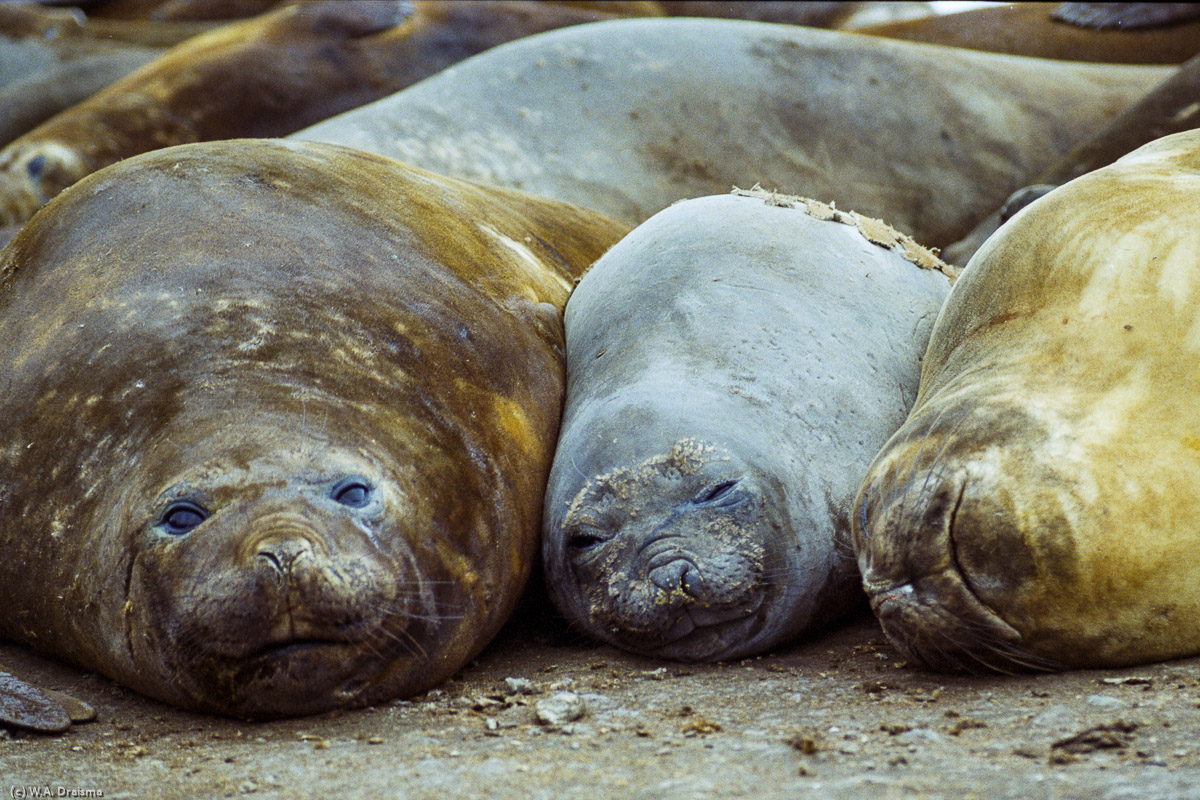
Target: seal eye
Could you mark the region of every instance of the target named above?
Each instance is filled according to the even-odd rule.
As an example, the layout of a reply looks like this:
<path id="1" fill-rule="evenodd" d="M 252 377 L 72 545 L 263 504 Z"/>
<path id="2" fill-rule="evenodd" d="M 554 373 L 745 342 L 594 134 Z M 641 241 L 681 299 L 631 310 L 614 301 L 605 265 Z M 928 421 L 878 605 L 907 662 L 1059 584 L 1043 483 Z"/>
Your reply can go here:
<path id="1" fill-rule="evenodd" d="M 36 179 L 40 177 L 44 170 L 46 165 L 46 157 L 43 155 L 39 155 L 27 163 L 26 169 L 30 177 Z"/>
<path id="2" fill-rule="evenodd" d="M 581 530 L 571 533 L 567 540 L 567 548 L 572 551 L 577 552 L 589 550 L 603 543 L 607 540 L 602 537 L 586 530 Z"/>
<path id="3" fill-rule="evenodd" d="M 208 515 L 206 511 L 196 504 L 186 501 L 180 501 L 170 505 L 163 514 L 160 524 L 169 533 L 173 535 L 181 535 L 189 532 L 207 519 Z"/>
<path id="4" fill-rule="evenodd" d="M 368 504 L 371 498 L 371 486 L 360 478 L 351 478 L 337 483 L 331 492 L 331 498 L 341 504 L 351 508 L 363 508 Z"/>
<path id="5" fill-rule="evenodd" d="M 693 503 L 699 505 L 709 505 L 719 507 L 725 507 L 735 505 L 745 498 L 734 492 L 739 482 L 735 480 L 718 483 L 708 487 L 694 498 Z"/>

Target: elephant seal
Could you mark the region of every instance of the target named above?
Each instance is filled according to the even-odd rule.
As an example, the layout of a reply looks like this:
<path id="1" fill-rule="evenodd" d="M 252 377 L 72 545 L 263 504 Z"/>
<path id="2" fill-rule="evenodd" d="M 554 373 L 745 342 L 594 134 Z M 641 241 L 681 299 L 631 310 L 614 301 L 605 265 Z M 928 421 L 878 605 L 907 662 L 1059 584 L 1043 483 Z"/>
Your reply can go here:
<path id="1" fill-rule="evenodd" d="M 460 60 L 505 41 L 539 31 L 591 21 L 604 15 L 586 10 L 501 1 L 431 0 L 327 0 L 296 4 L 195 37 L 82 102 L 25 133 L 0 150 L 0 224 L 19 224 L 65 187 L 97 169 L 138 153 L 181 143 L 231 138 L 281 136 L 404 88 Z"/>
<path id="2" fill-rule="evenodd" d="M 888 222 L 927 246 L 942 247 L 961 238 L 1011 193 L 1170 74 L 1169 68 L 1077 64 L 1027 59 L 894 41 L 849 33 L 734 20 L 672 18 L 609 21 L 527 37 L 479 55 L 392 96 L 301 131 L 294 138 L 334 142 L 387 155 L 441 173 L 514 188 L 592 208 L 636 224 L 682 198 L 727 193 L 731 186 L 755 185 L 821 199 Z"/>
<path id="3" fill-rule="evenodd" d="M 1200 52 L 1200 21 L 1195 19 L 1194 4 L 1138 4 L 1116 3 L 1080 4 L 1027 2 L 1012 4 L 996 4 L 952 14 L 937 15 L 858 28 L 860 33 L 897 39 L 1022 56 L 1088 62 L 1130 64 L 1180 64 Z M 1140 6 L 1138 19 L 1145 20 L 1169 6 L 1178 6 L 1162 20 L 1163 27 L 1150 27 L 1124 22 L 1119 27 L 1085 28 L 1062 21 L 1063 5 L 1091 5 L 1099 16 L 1115 18 L 1125 11 L 1121 6 Z M 1068 18 L 1081 24 L 1090 14 L 1068 14 Z"/>
<path id="4" fill-rule="evenodd" d="M 547 586 L 558 607 L 577 626 L 605 641 L 642 654 L 685 660 L 725 660 L 758 653 L 852 610 L 857 579 L 848 545 L 848 512 L 869 460 L 903 420 L 915 395 L 920 355 L 950 281 L 939 259 L 882 223 L 809 200 L 759 193 L 691 199 L 658 213 L 615 246 L 582 278 L 565 311 L 568 387 L 562 430 L 545 501 L 543 555 Z"/>
<path id="5" fill-rule="evenodd" d="M 910 416 L 875 459 L 856 499 L 852 533 L 864 584 L 885 632 L 901 652 L 938 669 L 1006 669 L 1121 666 L 1200 653 L 1200 518 L 1200 438 L 1200 375 L 1190 366 L 1200 330 L 1200 237 L 1192 221 L 1200 211 L 1200 131 L 1162 138 L 1101 169 L 1061 186 L 1020 211 L 990 239 L 968 264 L 938 317 L 923 364 L 920 391 Z"/>
<path id="6" fill-rule="evenodd" d="M 1190 59 L 1166 80 L 1120 114 L 1108 124 L 1078 144 L 1049 168 L 1034 178 L 1032 183 L 1012 194 L 997 211 L 979 223 L 967 236 L 944 249 L 942 257 L 953 264 L 965 264 L 991 234 L 1018 210 L 1055 187 L 1086 173 L 1112 163 L 1122 156 L 1149 142 L 1173 133 L 1194 129 L 1200 124 L 1200 103 L 1195 102 L 1200 95 L 1200 55 Z"/>
<path id="7" fill-rule="evenodd" d="M 573 280 L 628 228 L 591 212 L 505 190 L 487 190 L 341 147 L 266 140 L 235 140 L 173 147 L 124 161 L 78 183 L 35 216 L 0 255 L 0 338 L 5 349 L 0 441 L 0 635 L 104 674 L 157 699 L 195 710 L 251 718 L 278 717 L 377 702 L 432 687 L 473 657 L 505 622 L 537 557 L 541 505 L 558 425 L 565 382 L 560 314 Z"/>

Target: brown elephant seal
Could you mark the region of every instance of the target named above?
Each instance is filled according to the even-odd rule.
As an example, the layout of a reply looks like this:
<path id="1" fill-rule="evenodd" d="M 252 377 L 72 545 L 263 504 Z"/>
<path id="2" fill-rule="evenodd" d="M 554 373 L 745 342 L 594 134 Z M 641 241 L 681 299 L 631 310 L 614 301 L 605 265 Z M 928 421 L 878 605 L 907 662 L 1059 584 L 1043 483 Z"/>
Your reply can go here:
<path id="1" fill-rule="evenodd" d="M 1200 328 L 1200 237 L 1193 222 L 1200 210 L 1200 132 L 1169 136 L 1053 191 L 1019 212 L 986 243 L 964 270 L 938 317 L 923 364 L 919 395 L 907 421 L 875 459 L 856 501 L 852 530 L 864 584 L 885 631 L 901 651 L 934 667 L 952 669 L 1121 666 L 1200 653 L 1200 519 L 1200 438 L 1200 374 L 1190 367 Z"/>
<path id="2" fill-rule="evenodd" d="M 1076 61 L 1129 64 L 1180 64 L 1200 52 L 1200 20 L 1195 20 L 1196 8 L 1193 3 L 1163 15 L 1163 7 L 1179 5 L 1148 3 L 1131 4 L 1113 3 L 1075 4 L 1044 2 L 1023 2 L 1011 4 L 995 3 L 983 8 L 857 28 L 860 33 L 897 39 L 1022 56 Z M 1083 19 L 1093 19 L 1103 24 L 1084 27 L 1066 23 L 1065 18 L 1084 24 Z M 1149 27 L 1137 23 L 1154 19 L 1158 14 L 1162 27 Z M 1062 8 L 1073 5 L 1095 7 L 1076 13 Z M 1127 21 L 1117 26 L 1102 23 L 1119 19 L 1127 13 Z M 1138 6 L 1134 9 L 1120 9 L 1119 6 Z"/>
<path id="3" fill-rule="evenodd" d="M 746 196 L 716 196 L 682 202 L 652 217 L 607 253 L 581 280 L 566 308 L 568 394 L 544 515 L 543 560 L 550 595 L 569 620 L 606 642 L 643 654 L 686 660 L 725 660 L 757 653 L 836 619 L 855 607 L 857 576 L 848 546 L 848 513 L 869 460 L 903 420 L 916 393 L 919 362 L 933 319 L 951 284 L 938 258 L 882 223 L 808 200 L 759 192 Z"/>
<path id="4" fill-rule="evenodd" d="M 586 10 L 518 2 L 449 0 L 327 0 L 296 4 L 189 39 L 156 60 L 14 140 L 0 152 L 0 224 L 20 223 L 65 187 L 97 169 L 135 154 L 176 144 L 229 138 L 281 136 L 404 88 L 464 58 L 511 39 L 552 28 L 589 22 L 606 15 Z"/>
<path id="5" fill-rule="evenodd" d="M 499 46 L 394 95 L 299 132 L 295 138 L 333 142 L 375 152 L 445 174 L 510 187 L 592 208 L 637 224 L 681 198 L 727 193 L 731 186 L 761 186 L 816 198 L 884 220 L 928 246 L 941 247 L 958 240 L 1031 178 L 1170 74 L 1170 69 L 1051 62 L 893 41 L 843 32 L 733 20 L 672 18 L 610 21 L 549 32 Z"/>
<path id="6" fill-rule="evenodd" d="M 0 520 L 0 635 L 92 669 L 163 701 L 198 710 L 247 717 L 273 717 L 376 702 L 431 687 L 482 649 L 509 615 L 537 558 L 541 506 L 559 420 L 565 379 L 560 314 L 573 280 L 627 228 L 591 212 L 505 190 L 488 190 L 331 145 L 236 139 L 168 149 L 121 162 L 76 185 L 27 224 L 1 256 L 0 336 L 5 354 L 0 470 L 5 505 Z"/>

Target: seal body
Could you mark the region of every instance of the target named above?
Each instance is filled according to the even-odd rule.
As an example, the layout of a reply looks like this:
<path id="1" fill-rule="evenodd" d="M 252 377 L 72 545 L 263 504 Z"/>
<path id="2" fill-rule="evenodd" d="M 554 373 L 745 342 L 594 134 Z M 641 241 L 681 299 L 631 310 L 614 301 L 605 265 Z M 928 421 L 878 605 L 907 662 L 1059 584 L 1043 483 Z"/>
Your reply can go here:
<path id="1" fill-rule="evenodd" d="M 919 396 L 907 421 L 876 458 L 856 500 L 853 537 L 865 585 L 885 632 L 906 655 L 946 669 L 1118 666 L 1200 653 L 1200 567 L 1194 555 L 1200 544 L 1200 439 L 1200 376 L 1191 366 L 1200 328 L 1199 236 L 1192 222 L 1199 211 L 1200 134 L 1187 132 L 1156 140 L 1111 165 L 1069 182 L 1021 210 L 986 243 L 964 270 L 939 316 L 925 357 Z"/>
<path id="2" fill-rule="evenodd" d="M 0 223 L 20 223 L 62 189 L 95 170 L 138 153 L 182 143 L 242 137 L 281 136 L 403 88 L 462 59 L 509 39 L 556 27 L 590 21 L 598 14 L 578 9 L 505 2 L 466 2 L 462 0 L 326 0 L 288 5 L 270 13 L 196 36 L 83 102 L 59 114 L 8 144 L 0 154 Z"/>
<path id="3" fill-rule="evenodd" d="M 0 524 L 0 634 L 98 671 L 161 700 L 199 710 L 250 717 L 292 715 L 379 701 L 434 686 L 480 650 L 509 615 L 536 557 L 540 509 L 563 398 L 561 310 L 573 279 L 626 229 L 597 215 L 512 192 L 485 190 L 341 147 L 238 139 L 162 150 L 96 173 L 42 211 L 3 251 L 0 322 L 5 354 L 0 480 L 5 499 Z"/>
<path id="4" fill-rule="evenodd" d="M 727 193 L 731 186 L 764 188 L 821 199 L 886 221 L 925 244 L 939 247 L 958 240 L 1010 194 L 1170 73 L 1167 68 L 1072 64 L 950 49 L 839 32 L 734 20 L 676 18 L 609 21 L 527 37 L 483 53 L 406 90 L 299 132 L 296 138 L 334 142 L 383 154 L 441 173 L 519 189 L 592 208 L 636 224 L 682 198 Z"/>
<path id="5" fill-rule="evenodd" d="M 579 627 L 606 641 L 643 654 L 687 660 L 721 660 L 757 653 L 852 609 L 856 578 L 847 538 L 849 506 L 869 460 L 903 419 L 916 391 L 919 357 L 949 282 L 936 258 L 884 225 L 810 201 L 760 193 L 750 196 L 718 196 L 687 201 L 655 215 L 608 252 L 580 282 L 567 307 L 568 397 L 546 501 L 543 548 L 547 585 L 560 610 Z M 878 242 L 874 245 L 863 231 L 874 226 Z"/>
<path id="6" fill-rule="evenodd" d="M 977 8 L 952 14 L 934 15 L 859 28 L 858 33 L 1022 56 L 1092 62 L 1131 64 L 1137 63 L 1180 64 L 1194 56 L 1200 48 L 1200 22 L 1188 4 L 1144 3 L 1114 3 L 1080 4 L 1048 2 L 1030 2 Z M 1102 17 L 1110 11 L 1114 20 L 1122 13 L 1135 12 L 1130 18 L 1112 25 L 1095 25 L 1078 20 L 1078 25 L 1061 20 L 1063 7 L 1071 5 L 1093 5 Z M 1156 13 L 1161 16 L 1157 24 L 1151 19 Z"/>

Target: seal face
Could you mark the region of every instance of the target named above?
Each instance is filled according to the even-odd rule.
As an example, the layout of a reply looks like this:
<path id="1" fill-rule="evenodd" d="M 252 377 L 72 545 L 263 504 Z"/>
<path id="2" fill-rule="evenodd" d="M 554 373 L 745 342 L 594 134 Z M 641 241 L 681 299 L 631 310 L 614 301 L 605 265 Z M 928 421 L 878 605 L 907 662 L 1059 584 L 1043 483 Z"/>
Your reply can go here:
<path id="1" fill-rule="evenodd" d="M 853 606 L 853 570 L 846 551 L 850 502 L 863 470 L 877 448 L 900 423 L 915 393 L 919 351 L 950 281 L 936 258 L 882 223 L 811 201 L 754 192 L 685 201 L 653 217 L 614 247 L 582 279 L 567 306 L 568 396 L 544 514 L 543 559 L 551 595 L 566 616 L 596 637 L 639 653 L 685 660 L 719 660 L 753 654 L 836 618 Z"/>
<path id="2" fill-rule="evenodd" d="M 752 488 L 747 474 L 713 446 L 687 439 L 677 442 L 664 454 L 649 458 L 633 468 L 619 469 L 589 481 L 569 505 L 561 530 L 573 580 L 586 599 L 591 621 L 632 650 L 682 658 L 701 658 L 726 652 L 731 642 L 750 640 L 765 626 L 771 598 L 778 604 L 779 589 L 765 576 L 769 542 L 783 535 L 783 521 L 778 518 L 779 487 L 768 504 L 763 491 Z"/>
<path id="3" fill-rule="evenodd" d="M 1056 189 L 1017 213 L 970 261 L 939 315 L 923 366 L 920 393 L 909 418 L 877 457 L 861 488 L 852 518 L 855 550 L 871 602 L 891 640 L 910 657 L 946 669 L 1017 669 L 1130 664 L 1200 653 L 1200 578 L 1193 555 L 1200 540 L 1195 515 L 1200 470 L 1194 433 L 1200 421 L 1200 379 L 1185 365 L 1197 344 L 1195 311 L 1200 291 L 1195 255 L 1200 246 L 1195 230 L 1199 135 L 1186 132 L 1159 140 L 1106 167 Z"/>
<path id="4" fill-rule="evenodd" d="M 104 673 L 159 699 L 195 709 L 251 717 L 303 714 L 415 692 L 439 682 L 482 648 L 512 609 L 535 557 L 540 506 L 557 426 L 564 382 L 560 315 L 573 278 L 626 230 L 595 214 L 502 190 L 490 191 L 334 146 L 247 140 L 172 148 L 127 161 L 86 179 L 45 208 L 4 251 L 0 325 L 7 354 L 0 467 L 6 509 L 0 520 L 0 633 Z"/>

